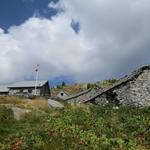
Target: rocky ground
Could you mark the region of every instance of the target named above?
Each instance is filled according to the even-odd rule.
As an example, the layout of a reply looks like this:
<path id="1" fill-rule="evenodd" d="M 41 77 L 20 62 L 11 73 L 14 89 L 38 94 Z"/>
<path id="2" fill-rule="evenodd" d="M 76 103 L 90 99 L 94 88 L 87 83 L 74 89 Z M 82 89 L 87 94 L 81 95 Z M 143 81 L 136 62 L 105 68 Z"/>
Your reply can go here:
<path id="1" fill-rule="evenodd" d="M 4 96 L 5 97 L 0 97 L 0 106 L 4 106 L 11 109 L 14 115 L 14 117 L 16 120 L 20 120 L 21 118 L 22 117 L 27 113 L 34 111 L 39 111 L 39 112 L 43 110 L 44 109 L 63 109 L 64 107 L 64 105 L 57 101 L 49 99 L 48 100 L 40 98 L 32 99 L 26 99 L 24 98 Z"/>

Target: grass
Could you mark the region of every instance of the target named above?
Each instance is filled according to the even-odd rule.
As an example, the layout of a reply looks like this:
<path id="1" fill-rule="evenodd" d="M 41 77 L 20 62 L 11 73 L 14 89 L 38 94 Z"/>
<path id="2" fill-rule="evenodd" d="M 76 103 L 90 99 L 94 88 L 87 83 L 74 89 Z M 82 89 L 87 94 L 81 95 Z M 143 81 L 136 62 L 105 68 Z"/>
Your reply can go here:
<path id="1" fill-rule="evenodd" d="M 38 107 L 38 108 L 41 107 L 46 107 L 47 105 L 47 100 L 43 99 L 36 99 L 31 102 L 33 106 Z"/>
<path id="2" fill-rule="evenodd" d="M 60 88 L 52 88 L 51 91 L 52 96 L 57 96 L 58 93 L 62 91 L 65 91 L 67 94 L 72 95 L 76 94 L 87 89 L 87 84 L 81 83 L 80 84 L 76 84 L 63 86 L 60 86 Z"/>
<path id="3" fill-rule="evenodd" d="M 26 102 L 22 100 L 24 99 L 23 98 L 14 96 L 0 96 L 0 104 L 11 104 L 15 105 L 18 104 L 22 104 Z"/>
<path id="4" fill-rule="evenodd" d="M 44 113 L 37 112 L 33 111 L 25 116 L 22 120 L 18 121 L 14 120 L 11 110 L 3 106 L 0 107 L 0 150 L 10 149 L 27 150 L 25 149 L 34 150 L 47 150 L 51 149 L 56 150 L 70 150 L 74 149 L 81 150 L 142 150 L 150 150 L 150 108 L 144 108 L 140 109 L 132 107 L 121 107 L 118 109 L 114 109 L 110 106 L 101 107 L 81 105 L 66 105 L 64 110 L 51 110 L 43 107 Z M 41 100 L 37 100 L 32 103 L 37 106 L 41 105 Z"/>
<path id="5" fill-rule="evenodd" d="M 47 100 L 42 98 L 37 98 L 30 100 L 32 99 L 27 99 L 22 97 L 12 96 L 0 96 L 0 105 L 3 106 L 7 106 L 7 108 L 11 108 L 13 106 L 21 108 L 29 109 L 33 110 L 32 109 L 34 110 L 35 108 L 36 110 L 39 109 L 44 109 L 48 107 L 47 104 Z"/>

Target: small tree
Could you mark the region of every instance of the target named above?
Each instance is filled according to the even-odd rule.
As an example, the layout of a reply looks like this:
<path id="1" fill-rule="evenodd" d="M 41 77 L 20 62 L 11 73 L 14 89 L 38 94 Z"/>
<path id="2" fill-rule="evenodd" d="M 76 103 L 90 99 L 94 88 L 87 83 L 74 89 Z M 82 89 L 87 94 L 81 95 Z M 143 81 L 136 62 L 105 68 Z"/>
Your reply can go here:
<path id="1" fill-rule="evenodd" d="M 57 88 L 60 89 L 61 89 L 61 85 L 57 85 Z"/>
<path id="2" fill-rule="evenodd" d="M 91 84 L 89 82 L 87 85 L 87 89 L 90 89 L 91 88 Z"/>
<path id="3" fill-rule="evenodd" d="M 63 80 L 62 84 L 62 88 L 64 86 L 66 86 L 66 84 Z"/>

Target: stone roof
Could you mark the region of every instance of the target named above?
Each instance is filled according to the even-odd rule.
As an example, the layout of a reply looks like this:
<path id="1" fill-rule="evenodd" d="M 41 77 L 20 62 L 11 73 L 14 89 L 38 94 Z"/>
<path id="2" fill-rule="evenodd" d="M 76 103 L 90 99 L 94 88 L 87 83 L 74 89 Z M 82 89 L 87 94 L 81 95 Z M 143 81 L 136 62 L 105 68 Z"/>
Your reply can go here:
<path id="1" fill-rule="evenodd" d="M 88 89 L 76 94 L 68 97 L 64 100 L 68 100 L 67 101 L 69 100 L 77 97 L 85 94 L 92 90 L 92 88 Z"/>
<path id="2" fill-rule="evenodd" d="M 7 86 L 0 86 L 0 93 L 7 92 L 9 92 L 9 90 Z"/>
<path id="3" fill-rule="evenodd" d="M 8 88 L 20 88 L 31 87 L 35 87 L 35 81 L 23 81 L 14 83 L 13 84 L 8 86 Z M 37 81 L 37 87 L 41 87 L 49 81 Z"/>
<path id="4" fill-rule="evenodd" d="M 126 84 L 128 82 L 132 81 L 138 77 L 138 76 L 142 74 L 144 70 L 150 70 L 150 65 L 146 66 L 144 66 L 139 69 L 134 71 L 129 75 L 127 75 L 122 78 L 118 80 L 119 81 L 112 85 L 110 88 L 109 88 L 101 91 L 101 90 L 94 95 L 88 99 L 83 102 L 86 103 L 90 101 L 103 94 L 104 93 L 105 93 L 122 85 Z"/>
<path id="5" fill-rule="evenodd" d="M 81 92 L 77 94 L 67 97 L 65 100 L 68 101 L 72 99 L 76 98 L 80 96 L 83 96 L 81 99 L 82 99 L 81 102 L 82 102 L 86 101 L 87 97 L 88 96 L 85 97 L 84 97 L 85 94 L 89 93 L 91 94 L 88 95 L 89 99 L 90 98 L 94 95 L 90 93 L 91 92 L 93 91 L 91 90 L 100 91 L 101 91 L 101 88 L 99 87 L 94 87 L 89 89 L 88 89 Z"/>

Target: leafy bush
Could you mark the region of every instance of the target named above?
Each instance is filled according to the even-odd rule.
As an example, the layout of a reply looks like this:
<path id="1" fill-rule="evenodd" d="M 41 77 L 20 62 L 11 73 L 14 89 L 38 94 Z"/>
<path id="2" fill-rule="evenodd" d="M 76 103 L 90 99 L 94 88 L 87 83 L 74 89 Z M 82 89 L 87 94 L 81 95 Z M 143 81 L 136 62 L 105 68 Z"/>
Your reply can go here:
<path id="1" fill-rule="evenodd" d="M 7 108 L 4 106 L 0 106 L 0 123 L 12 123 L 13 120 L 14 122 L 13 114 L 12 110 Z"/>
<path id="2" fill-rule="evenodd" d="M 13 114 L 12 110 L 7 108 L 3 106 L 0 106 L 0 140 L 4 139 L 2 138 L 8 135 L 6 134 L 12 133 L 14 129 L 10 127 L 15 123 L 15 121 L 13 115 Z"/>
<path id="3" fill-rule="evenodd" d="M 84 107 L 80 107 L 72 108 L 71 106 L 67 106 L 64 110 L 60 110 L 54 111 L 46 109 L 44 113 L 39 113 L 33 112 L 26 115 L 22 120 L 15 122 L 10 126 L 8 126 L 10 131 L 5 133 L 5 137 L 3 134 L 0 134 L 0 149 L 11 149 L 15 148 L 21 150 L 31 149 L 32 150 L 48 150 L 50 149 L 57 150 L 75 149 L 92 150 L 90 149 L 99 150 L 146 150 L 150 149 L 150 113 L 149 108 L 144 108 L 140 109 L 131 107 L 120 107 L 119 109 L 115 109 L 111 106 L 100 107 L 96 106 L 90 106 L 89 111 L 85 111 Z M 11 113 L 5 108 L 0 108 L 0 114 L 8 113 L 8 117 Z M 3 118 L 1 121 L 2 125 L 0 128 L 2 131 L 4 128 L 5 122 Z M 10 119 L 11 124 L 14 119 Z"/>

